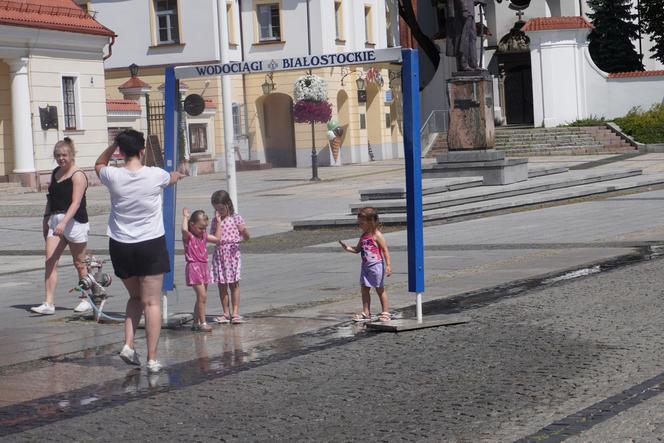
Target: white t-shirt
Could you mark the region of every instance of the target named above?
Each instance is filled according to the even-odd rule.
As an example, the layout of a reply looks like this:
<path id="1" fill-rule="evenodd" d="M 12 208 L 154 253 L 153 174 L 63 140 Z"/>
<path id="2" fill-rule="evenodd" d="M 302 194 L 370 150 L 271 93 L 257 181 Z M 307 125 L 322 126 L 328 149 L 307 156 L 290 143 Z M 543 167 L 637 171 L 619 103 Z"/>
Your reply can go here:
<path id="1" fill-rule="evenodd" d="M 111 197 L 111 212 L 109 218 L 107 235 L 118 242 L 129 243 L 135 243 L 157 238 L 165 234 L 162 211 L 162 193 L 164 188 L 168 186 L 170 179 L 170 174 L 162 168 L 145 166 L 135 171 L 131 171 L 123 167 L 102 167 L 99 173 L 100 180 L 109 190 Z"/>

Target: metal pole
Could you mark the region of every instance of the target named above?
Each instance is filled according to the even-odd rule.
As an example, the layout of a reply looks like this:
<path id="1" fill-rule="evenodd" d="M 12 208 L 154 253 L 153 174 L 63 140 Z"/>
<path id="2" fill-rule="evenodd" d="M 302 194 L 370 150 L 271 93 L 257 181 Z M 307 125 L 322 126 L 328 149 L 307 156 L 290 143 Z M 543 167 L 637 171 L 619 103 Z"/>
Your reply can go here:
<path id="1" fill-rule="evenodd" d="M 403 60 L 402 75 L 403 105 L 403 133 L 405 157 L 406 187 L 407 222 L 408 272 L 408 284 L 409 292 L 416 293 L 416 308 L 419 322 L 421 322 L 422 296 L 424 289 L 424 254 L 422 204 L 421 149 L 420 130 L 420 108 L 419 87 L 418 50 L 408 49 L 402 49 Z"/>
<path id="2" fill-rule="evenodd" d="M 235 142 L 232 111 L 232 101 L 231 76 L 222 76 L 221 80 L 222 86 L 222 103 L 223 115 L 224 137 L 226 180 L 227 190 L 233 202 L 236 213 L 238 211 L 239 205 L 237 194 L 237 186 L 235 158 Z M 225 0 L 217 0 L 218 33 L 220 60 L 222 64 L 230 63 L 229 43 L 227 29 L 228 31 L 228 23 Z"/>
<path id="3" fill-rule="evenodd" d="M 178 126 L 177 97 L 179 94 L 179 87 L 175 76 L 173 67 L 167 67 L 165 73 L 165 93 L 164 138 L 164 169 L 169 172 L 176 170 L 178 158 Z M 163 280 L 162 289 L 164 292 L 173 290 L 174 286 L 174 255 L 175 233 L 175 218 L 176 198 L 177 184 L 165 188 L 163 195 L 163 213 L 165 233 L 171 271 L 165 274 Z"/>
<path id="4" fill-rule="evenodd" d="M 315 140 L 315 123 L 311 121 L 312 150 L 311 152 L 312 170 L 312 176 L 310 181 L 318 181 L 322 180 L 318 177 L 317 154 Z"/>
<path id="5" fill-rule="evenodd" d="M 312 176 L 310 181 L 320 181 L 320 178 L 318 176 L 318 167 L 316 146 L 315 137 L 315 124 L 312 120 L 311 125 L 312 147 L 311 153 L 312 171 Z M 310 14 L 310 0 L 307 0 L 306 4 L 307 24 L 307 31 L 308 55 L 311 55 L 312 51 L 311 44 Z M 312 75 L 312 70 L 309 68 L 309 75 Z"/>

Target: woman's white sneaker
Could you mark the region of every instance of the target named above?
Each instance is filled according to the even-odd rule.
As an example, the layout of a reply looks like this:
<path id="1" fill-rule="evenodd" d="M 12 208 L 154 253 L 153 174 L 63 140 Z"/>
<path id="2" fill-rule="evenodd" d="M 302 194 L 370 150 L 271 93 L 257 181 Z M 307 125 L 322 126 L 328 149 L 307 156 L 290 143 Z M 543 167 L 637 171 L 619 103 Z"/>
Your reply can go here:
<path id="1" fill-rule="evenodd" d="M 53 304 L 48 304 L 45 302 L 40 305 L 41 306 L 33 307 L 32 306 L 31 311 L 43 315 L 53 315 L 55 311 L 55 308 Z"/>
<path id="2" fill-rule="evenodd" d="M 162 370 L 163 368 L 162 364 L 159 361 L 155 360 L 148 360 L 147 365 L 147 369 L 149 373 L 156 373 Z"/>
<path id="3" fill-rule="evenodd" d="M 93 309 L 92 308 L 92 307 L 87 299 L 82 299 L 80 303 L 74 308 L 74 311 L 79 313 L 86 312 Z"/>
<path id="4" fill-rule="evenodd" d="M 127 345 L 125 344 L 119 354 L 120 358 L 126 363 L 132 365 L 140 365 L 140 359 L 138 353 Z"/>

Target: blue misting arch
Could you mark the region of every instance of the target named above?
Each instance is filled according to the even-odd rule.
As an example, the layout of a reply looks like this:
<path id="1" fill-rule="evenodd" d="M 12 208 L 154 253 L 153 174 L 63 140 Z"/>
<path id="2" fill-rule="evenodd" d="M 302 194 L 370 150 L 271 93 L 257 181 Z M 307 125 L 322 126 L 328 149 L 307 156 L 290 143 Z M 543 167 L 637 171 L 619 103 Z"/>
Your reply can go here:
<path id="1" fill-rule="evenodd" d="M 287 70 L 300 70 L 352 65 L 365 65 L 378 63 L 401 64 L 402 73 L 403 121 L 403 136 L 405 155 L 407 214 L 408 286 L 408 291 L 416 294 L 417 316 L 418 321 L 422 321 L 421 299 L 424 288 L 424 263 L 420 123 L 419 75 L 417 50 L 396 48 L 295 57 L 248 62 L 240 62 L 191 66 L 167 67 L 165 73 L 165 112 L 164 153 L 165 169 L 170 172 L 176 170 L 178 157 L 177 116 L 177 100 L 179 93 L 179 80 L 217 75 L 234 75 Z M 164 201 L 163 214 L 171 271 L 164 276 L 163 291 L 166 293 L 174 289 L 174 265 L 176 205 L 177 184 L 164 191 Z"/>

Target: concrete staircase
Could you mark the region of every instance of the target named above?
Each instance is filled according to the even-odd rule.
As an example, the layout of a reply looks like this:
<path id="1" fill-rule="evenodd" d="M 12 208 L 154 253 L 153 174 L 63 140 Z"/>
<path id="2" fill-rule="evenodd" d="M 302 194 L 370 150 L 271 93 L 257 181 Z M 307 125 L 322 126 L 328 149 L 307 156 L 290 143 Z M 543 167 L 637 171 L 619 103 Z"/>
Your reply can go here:
<path id="1" fill-rule="evenodd" d="M 605 170 L 570 170 L 559 167 L 544 168 L 529 170 L 529 180 L 505 185 L 483 186 L 481 177 L 433 178 L 423 180 L 423 218 L 425 223 L 438 222 L 448 222 L 461 219 L 480 217 L 490 213 L 506 212 L 526 207 L 539 207 L 609 193 L 624 191 L 632 192 L 649 190 L 655 187 L 664 187 L 664 173 L 643 175 L 641 169 Z M 324 214 L 304 220 L 297 220 L 292 222 L 293 229 L 335 228 L 345 228 L 355 226 L 357 222 L 356 215 L 359 208 L 367 206 L 375 207 L 379 211 L 381 223 L 388 225 L 406 225 L 406 202 L 403 184 L 388 188 L 360 191 L 360 202 L 350 204 L 347 214 Z"/>
<path id="2" fill-rule="evenodd" d="M 636 148 L 629 144 L 605 126 L 589 126 L 587 127 L 528 128 L 497 127 L 495 134 L 497 150 L 505 151 L 507 156 L 518 156 L 522 157 L 531 156 L 603 154 L 636 152 Z M 434 142 L 432 147 L 426 156 L 432 158 L 441 153 L 447 152 L 446 133 L 440 133 Z"/>
<path id="3" fill-rule="evenodd" d="M 0 195 L 16 195 L 34 192 L 34 190 L 23 186 L 19 183 L 9 182 L 0 182 Z"/>

